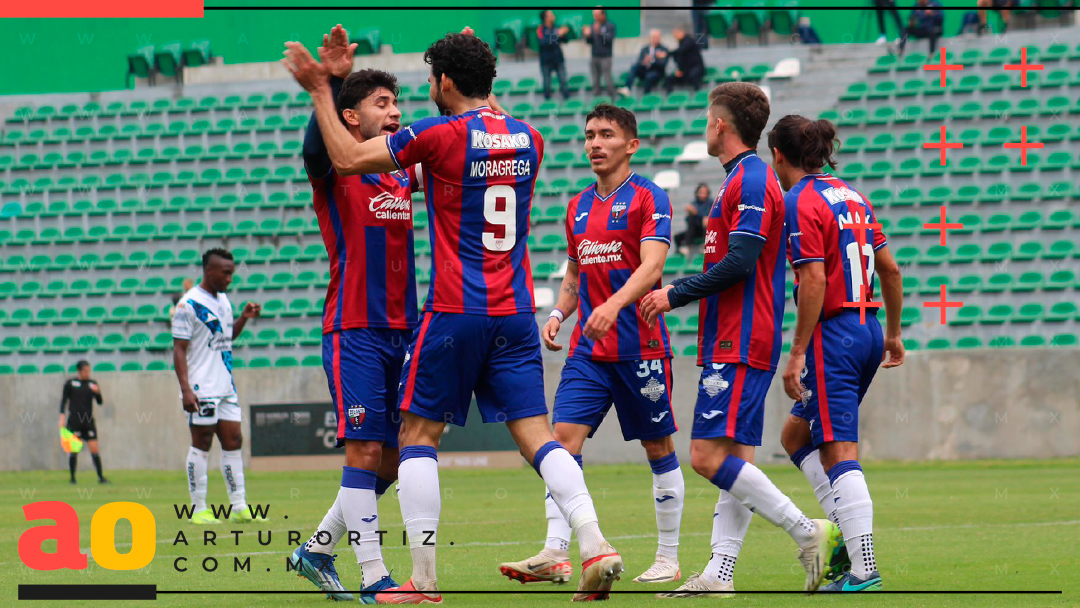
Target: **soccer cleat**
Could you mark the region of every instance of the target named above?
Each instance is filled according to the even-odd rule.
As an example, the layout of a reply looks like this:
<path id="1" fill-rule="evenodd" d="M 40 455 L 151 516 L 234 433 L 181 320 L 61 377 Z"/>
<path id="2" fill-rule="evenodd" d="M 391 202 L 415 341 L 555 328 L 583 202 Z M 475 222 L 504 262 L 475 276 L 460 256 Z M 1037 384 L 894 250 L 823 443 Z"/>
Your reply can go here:
<path id="1" fill-rule="evenodd" d="M 218 519 L 216 518 L 210 509 L 205 509 L 193 514 L 189 521 L 190 523 L 200 525 L 210 525 L 223 523 Z"/>
<path id="2" fill-rule="evenodd" d="M 375 598 L 377 604 L 442 604 L 442 599 L 441 594 L 437 593 L 433 594 L 417 591 L 410 578 L 404 585 L 383 590 L 383 592 L 376 594 Z"/>
<path id="3" fill-rule="evenodd" d="M 261 516 L 253 516 L 247 508 L 242 509 L 233 509 L 228 520 L 233 523 L 245 524 L 254 523 L 262 523 L 267 521 L 265 517 Z"/>
<path id="4" fill-rule="evenodd" d="M 573 569 L 570 560 L 561 560 L 548 554 L 545 550 L 539 554 L 518 562 L 507 562 L 499 565 L 499 572 L 511 580 L 519 581 L 523 584 L 538 582 L 551 582 L 557 584 L 565 584 L 571 580 Z"/>
<path id="5" fill-rule="evenodd" d="M 814 519 L 815 531 L 811 541 L 797 550 L 796 555 L 806 571 L 807 575 L 804 590 L 813 591 L 818 588 L 825 574 L 828 559 L 831 554 L 834 535 L 839 534 L 837 526 L 828 520 L 822 519 Z"/>
<path id="6" fill-rule="evenodd" d="M 677 581 L 681 578 L 681 572 L 679 568 L 679 564 L 668 557 L 657 555 L 656 560 L 652 566 L 639 576 L 633 579 L 634 582 L 643 583 L 661 583 Z"/>
<path id="7" fill-rule="evenodd" d="M 831 543 L 833 547 L 826 571 L 825 579 L 832 581 L 840 578 L 843 574 L 851 569 L 851 561 L 846 548 L 842 534 L 837 533 L 835 537 L 835 543 Z"/>
<path id="8" fill-rule="evenodd" d="M 821 589 L 821 591 L 828 592 L 859 592 L 880 591 L 883 587 L 882 581 L 878 571 L 875 570 L 869 574 L 866 579 L 860 579 L 855 576 L 849 571 L 839 578 Z"/>
<path id="9" fill-rule="evenodd" d="M 719 581 L 711 582 L 698 574 L 694 574 L 682 585 L 672 591 L 658 593 L 655 597 L 681 599 L 699 597 L 716 597 L 722 599 L 735 597 L 733 582 L 723 583 Z"/>
<path id="10" fill-rule="evenodd" d="M 620 575 L 625 568 L 621 557 L 609 543 L 604 542 L 598 555 L 582 563 L 582 573 L 579 583 L 578 591 L 573 597 L 573 601 L 594 601 L 610 599 L 609 592 L 614 582 L 620 579 Z"/>
<path id="11" fill-rule="evenodd" d="M 388 574 L 369 586 L 363 588 L 360 597 L 360 603 L 365 604 L 376 604 L 376 593 L 399 586 Z"/>
<path id="12" fill-rule="evenodd" d="M 305 546 L 300 546 L 292 554 L 290 561 L 295 565 L 298 577 L 306 578 L 327 594 L 327 598 L 336 601 L 354 601 L 355 597 L 346 591 L 341 583 L 334 564 L 335 556 L 308 551 Z"/>

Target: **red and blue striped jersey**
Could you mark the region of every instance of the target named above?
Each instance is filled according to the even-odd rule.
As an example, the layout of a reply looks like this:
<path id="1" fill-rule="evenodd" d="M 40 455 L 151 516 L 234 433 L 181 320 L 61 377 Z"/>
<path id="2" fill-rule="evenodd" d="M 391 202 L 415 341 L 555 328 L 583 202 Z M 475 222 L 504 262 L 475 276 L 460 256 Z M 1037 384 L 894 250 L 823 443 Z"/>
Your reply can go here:
<path id="1" fill-rule="evenodd" d="M 850 224 L 876 224 L 877 220 L 869 200 L 860 192 L 839 178 L 824 173 L 804 176 L 785 196 L 788 257 L 795 271 L 795 295 L 797 303 L 799 266 L 809 262 L 820 262 L 825 264 L 826 287 L 821 319 L 829 318 L 847 310 L 859 310 L 842 306 L 848 302 L 860 302 L 860 287 L 866 285 L 865 293 L 866 301 L 873 301 L 875 251 L 888 244 L 881 227 L 852 229 Z M 877 314 L 877 308 L 867 308 L 867 314 Z"/>
<path id="2" fill-rule="evenodd" d="M 417 322 L 417 300 L 413 251 L 413 228 L 411 194 L 418 182 L 411 167 L 406 171 L 381 174 L 340 176 L 332 169 L 322 178 L 308 176 L 314 192 L 313 203 L 330 263 L 330 279 L 324 306 L 323 333 L 363 327 L 376 328 L 413 329 Z"/>
<path id="3" fill-rule="evenodd" d="M 781 185 L 773 169 L 754 153 L 748 152 L 736 158 L 710 211 L 704 249 L 704 271 L 708 270 L 726 256 L 730 234 L 742 234 L 762 239 L 765 243 L 753 270 L 743 282 L 699 301 L 699 366 L 712 363 L 742 363 L 758 369 L 775 371 L 782 344 L 781 329 L 784 309 L 785 285 L 784 200 Z"/>
<path id="4" fill-rule="evenodd" d="M 618 314 L 615 324 L 601 340 L 595 342 L 583 335 L 582 331 L 593 308 L 605 302 L 624 285 L 641 263 L 640 243 L 649 239 L 671 244 L 671 205 L 666 192 L 644 177 L 631 173 L 627 180 L 606 197 L 598 196 L 595 182 L 569 202 L 565 226 L 570 260 L 579 264 L 579 316 L 570 340 L 569 357 L 580 356 L 597 361 L 637 361 L 672 357 L 669 335 L 662 314 L 655 327 L 651 328 L 639 316 L 637 302 L 624 308 Z M 661 286 L 658 281 L 654 289 Z"/>
<path id="5" fill-rule="evenodd" d="M 543 138 L 531 125 L 483 106 L 456 116 L 441 116 L 422 119 L 387 137 L 387 146 L 399 167 L 421 163 L 432 247 L 430 286 L 424 310 L 499 316 L 534 312 L 533 283 L 527 245 L 530 212 L 536 178 L 543 155 Z"/>

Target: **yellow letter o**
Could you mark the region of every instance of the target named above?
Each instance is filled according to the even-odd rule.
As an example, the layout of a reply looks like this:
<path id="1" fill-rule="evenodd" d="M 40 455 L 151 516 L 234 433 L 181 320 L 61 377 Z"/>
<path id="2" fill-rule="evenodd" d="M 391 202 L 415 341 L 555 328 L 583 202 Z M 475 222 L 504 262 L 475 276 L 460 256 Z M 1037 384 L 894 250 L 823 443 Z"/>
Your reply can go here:
<path id="1" fill-rule="evenodd" d="M 91 523 L 91 550 L 94 561 L 104 568 L 112 570 L 135 570 L 149 565 L 156 552 L 156 522 L 150 510 L 141 504 L 132 502 L 112 502 L 102 506 L 94 513 Z M 120 519 L 127 519 L 132 525 L 132 546 L 129 552 L 122 554 L 117 551 L 115 545 L 115 526 Z"/>

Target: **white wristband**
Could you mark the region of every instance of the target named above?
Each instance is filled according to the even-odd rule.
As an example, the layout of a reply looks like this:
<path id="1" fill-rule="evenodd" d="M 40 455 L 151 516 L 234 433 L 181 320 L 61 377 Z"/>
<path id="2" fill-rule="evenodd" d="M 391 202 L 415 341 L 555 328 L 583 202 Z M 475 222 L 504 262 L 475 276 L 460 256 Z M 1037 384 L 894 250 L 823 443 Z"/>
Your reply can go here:
<path id="1" fill-rule="evenodd" d="M 564 321 L 565 317 L 563 313 L 558 309 L 553 309 L 553 311 L 549 314 L 549 318 L 555 318 L 561 323 Z"/>

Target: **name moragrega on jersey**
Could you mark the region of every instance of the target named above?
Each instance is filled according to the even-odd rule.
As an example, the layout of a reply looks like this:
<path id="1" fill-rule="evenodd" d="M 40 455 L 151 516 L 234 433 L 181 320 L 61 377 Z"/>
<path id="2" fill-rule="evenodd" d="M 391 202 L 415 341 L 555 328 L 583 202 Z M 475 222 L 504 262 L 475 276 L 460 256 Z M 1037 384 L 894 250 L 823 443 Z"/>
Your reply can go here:
<path id="1" fill-rule="evenodd" d="M 421 163 L 426 204 L 431 220 L 429 226 L 432 250 L 429 292 L 423 310 L 501 316 L 534 312 L 533 284 L 526 242 L 535 181 L 543 154 L 543 138 L 531 125 L 483 106 L 458 115 L 425 118 L 386 137 L 387 146 L 399 168 Z"/>

